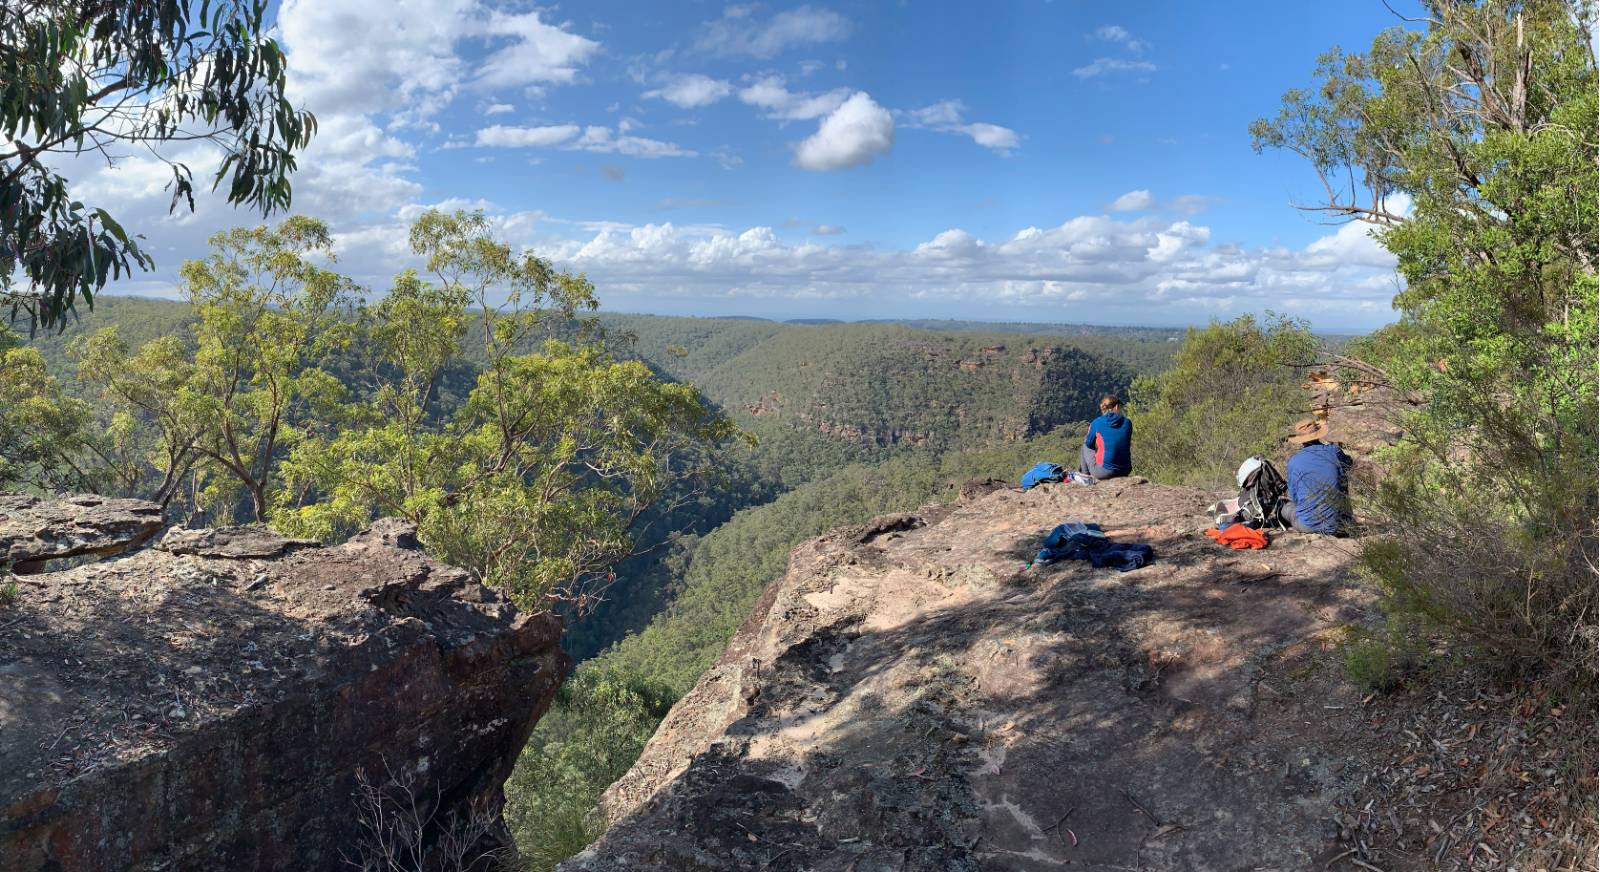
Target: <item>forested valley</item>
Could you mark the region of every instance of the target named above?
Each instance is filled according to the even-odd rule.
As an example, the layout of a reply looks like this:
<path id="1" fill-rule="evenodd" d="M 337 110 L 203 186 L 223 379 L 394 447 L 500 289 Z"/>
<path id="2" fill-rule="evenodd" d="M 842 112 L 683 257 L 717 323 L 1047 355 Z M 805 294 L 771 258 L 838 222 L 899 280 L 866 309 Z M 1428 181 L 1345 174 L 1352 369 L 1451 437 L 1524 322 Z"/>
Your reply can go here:
<path id="1" fill-rule="evenodd" d="M 543 685 L 548 702 L 504 787 L 504 817 L 523 870 L 551 870 L 607 833 L 600 795 L 628 773 L 675 704 L 696 688 L 805 541 L 845 526 L 1011 487 L 1040 460 L 1075 469 L 1091 420 L 1122 411 L 1136 430 L 1132 479 L 1169 513 L 1166 528 L 1127 528 L 1201 555 L 1173 567 L 1222 566 L 1229 581 L 1172 595 L 1185 603 L 1251 598 L 1269 582 L 1300 595 L 1280 563 L 1293 553 L 1366 599 L 1304 608 L 1337 631 L 1296 641 L 1332 663 L 1351 705 L 1311 703 L 1367 732 L 1410 736 L 1417 749 L 1382 778 L 1391 785 L 1456 775 L 1465 810 L 1448 819 L 1336 818 L 1332 859 L 1374 870 L 1366 837 L 1390 825 L 1393 856 L 1462 854 L 1460 869 L 1496 868 L 1479 848 L 1515 843 L 1517 868 L 1590 869 L 1595 837 L 1596 561 L 1600 455 L 1595 11 L 1590 2 L 1435 2 L 1356 53 L 1334 49 L 1248 133 L 1253 150 L 1303 161 L 1327 197 L 1301 209 L 1353 227 L 1392 265 L 1393 322 L 1365 335 L 1330 335 L 1265 308 L 1180 329 L 898 318 L 774 320 L 629 314 L 606 309 L 607 287 L 511 240 L 492 209 L 407 209 L 393 277 L 359 283 L 340 266 L 340 229 L 296 209 L 289 184 L 318 121 L 292 104 L 266 5 L 133 3 L 127 16 L 92 4 L 1 15 L 0 304 L 0 490 L 25 507 L 67 493 L 139 500 L 150 509 L 131 554 L 162 528 L 243 530 L 281 549 L 415 547 L 411 590 L 360 594 L 409 622 L 452 595 L 471 602 L 475 622 L 560 621 L 544 651 L 573 668 Z M 224 157 L 213 183 L 228 202 L 263 214 L 210 236 L 205 254 L 183 261 L 171 300 L 114 295 L 117 282 L 154 265 L 141 231 L 73 198 L 50 153 L 110 145 L 168 146 L 201 120 Z M 1353 534 L 1267 554 L 1259 573 L 1195 536 L 1211 520 L 1196 508 L 1245 487 L 1243 459 L 1286 461 L 1295 425 L 1326 426 L 1308 391 L 1385 406 L 1351 491 Z M 17 512 L 6 541 L 26 544 L 0 564 L 0 630 L 36 627 L 30 607 L 76 599 L 28 576 L 93 569 L 114 551 L 72 542 Z M 1087 663 L 1152 674 L 1123 687 L 1134 702 L 1182 715 L 1193 700 L 1148 694 L 1180 655 L 1117 638 L 1118 651 Z M 994 143 L 1000 127 L 951 121 L 961 102 L 893 113 L 846 89 L 833 107 Z M 191 714 L 166 674 L 226 684 L 160 653 L 161 723 L 118 711 L 119 728 L 167 741 Z M 1159 232 L 1142 217 L 1123 226 L 1140 258 L 1159 262 L 1211 232 L 1178 219 Z M 619 124 L 537 133 L 607 154 L 651 148 Z M 1438 737 L 1367 715 L 1373 700 L 1444 713 Z M 174 211 L 194 210 L 195 184 L 187 164 L 158 154 Z M 1133 850 L 1186 830 L 1126 794 L 1131 820 L 1154 825 Z M 1029 844 L 1077 849 L 1069 808 L 1049 829 L 1030 819 Z M 1494 718 L 1510 739 L 1481 760 L 1451 754 Z M 746 829 L 729 862 L 800 856 Z M 51 656 L 73 674 L 30 694 L 52 707 L 89 671 L 81 659 Z M 1135 190 L 1103 211 L 1189 208 Z M 970 739 L 931 720 L 931 762 Z M 48 787 L 45 796 L 104 762 L 86 751 Z M 1157 68 L 1147 60 L 1100 60 L 1072 75 Z M 907 706 L 907 721 L 960 708 L 954 697 Z M 802 165 L 828 143 L 826 123 L 792 151 Z M 411 848 L 454 834 L 433 820 L 415 825 Z M 469 773 L 475 791 L 498 799 L 503 773 Z M 1118 26 L 1095 37 L 1137 54 L 1145 48 Z M 85 715 L 25 750 L 51 753 Z M 1265 273 L 1292 255 L 1280 245 L 1258 252 Z M 203 573 L 182 579 L 211 593 L 234 590 Z M 934 779 L 908 759 L 896 762 L 908 784 Z M 1003 247 L 951 232 L 966 254 Z M 1241 670 L 1253 695 L 1266 686 L 1253 659 Z M 447 566 L 425 604 L 416 580 Z M 1238 254 L 1232 242 L 1212 245 L 1197 261 Z M 1256 716 L 1256 695 L 1218 708 Z M 1100 578 L 1102 602 L 1135 600 Z M 804 111 L 764 92 L 739 98 Z M 201 555 L 178 535 L 171 559 Z M 1189 287 L 1186 273 L 1151 294 Z"/>

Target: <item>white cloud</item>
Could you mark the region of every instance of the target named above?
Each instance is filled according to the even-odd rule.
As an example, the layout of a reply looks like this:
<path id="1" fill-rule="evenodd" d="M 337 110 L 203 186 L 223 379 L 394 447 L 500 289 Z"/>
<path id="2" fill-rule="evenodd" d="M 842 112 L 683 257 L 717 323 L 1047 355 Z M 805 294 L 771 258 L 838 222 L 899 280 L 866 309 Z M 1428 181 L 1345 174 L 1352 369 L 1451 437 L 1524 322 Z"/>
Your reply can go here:
<path id="1" fill-rule="evenodd" d="M 629 119 L 623 119 L 616 128 L 594 125 L 581 128 L 574 124 L 527 127 L 496 125 L 478 130 L 475 141 L 477 146 L 515 148 L 560 146 L 567 149 L 603 153 L 613 153 L 643 158 L 692 157 L 697 153 L 673 143 L 627 134 L 638 125 Z"/>
<path id="2" fill-rule="evenodd" d="M 965 108 L 961 100 L 945 100 L 926 107 L 911 111 L 907 113 L 914 123 L 925 126 L 953 125 L 960 122 Z"/>
<path id="3" fill-rule="evenodd" d="M 493 115 L 504 114 L 514 112 L 515 108 L 512 104 L 504 103 L 494 103 L 483 109 L 483 114 L 492 116 Z"/>
<path id="4" fill-rule="evenodd" d="M 611 128 L 604 126 L 587 126 L 580 137 L 563 147 L 573 150 L 580 150 L 601 153 L 614 153 L 649 159 L 668 157 L 692 157 L 697 153 L 672 143 L 648 138 L 614 134 Z"/>
<path id="5" fill-rule="evenodd" d="M 968 135 L 979 145 L 1004 154 L 1018 147 L 1019 139 L 1015 131 L 1008 128 L 992 124 L 979 122 L 960 126 L 959 130 Z"/>
<path id="6" fill-rule="evenodd" d="M 527 238 L 541 254 L 566 267 L 586 271 L 612 306 L 633 299 L 690 298 L 708 300 L 747 298 L 832 301 L 890 310 L 897 302 L 916 301 L 925 307 L 967 305 L 994 318 L 1053 311 L 1058 321 L 1074 318 L 1073 304 L 1092 305 L 1096 320 L 1114 317 L 1128 323 L 1147 322 L 1153 309 L 1172 319 L 1197 321 L 1215 315 L 1267 309 L 1377 321 L 1386 318 L 1394 288 L 1393 258 L 1379 257 L 1354 262 L 1330 256 L 1344 244 L 1371 243 L 1353 231 L 1342 231 L 1299 250 L 1212 244 L 1211 228 L 1186 221 L 1082 215 L 1050 228 L 1026 227 L 1005 238 L 984 239 L 956 226 L 908 248 L 823 244 L 819 241 L 785 242 L 768 226 L 743 229 L 672 224 L 597 225 L 589 239 Z"/>
<path id="7" fill-rule="evenodd" d="M 849 21 L 837 13 L 808 6 L 786 11 L 764 20 L 758 17 L 753 6 L 734 5 L 726 8 L 721 18 L 707 23 L 695 44 L 697 49 L 721 55 L 747 55 L 764 59 L 773 57 L 790 47 L 839 41 L 847 37 L 851 29 Z"/>
<path id="8" fill-rule="evenodd" d="M 1379 245 L 1373 235 L 1373 226 L 1359 221 L 1353 221 L 1340 226 L 1336 232 L 1312 242 L 1305 250 L 1308 263 L 1326 266 L 1336 266 L 1342 264 L 1381 267 L 1394 264 L 1394 257 Z"/>
<path id="9" fill-rule="evenodd" d="M 961 100 L 945 100 L 922 108 L 899 113 L 909 126 L 965 135 L 969 137 L 977 144 L 1006 156 L 1020 145 L 1020 138 L 1014 130 L 1002 126 L 984 122 L 966 123 L 962 121 L 966 107 Z"/>
<path id="10" fill-rule="evenodd" d="M 1149 209 L 1154 203 L 1154 198 L 1149 190 L 1142 189 L 1127 192 L 1116 198 L 1108 207 L 1109 211 L 1118 212 L 1139 211 Z"/>
<path id="11" fill-rule="evenodd" d="M 538 10 L 514 14 L 491 9 L 476 0 L 285 0 L 276 22 L 289 57 L 291 96 L 318 114 L 392 112 L 404 124 L 427 119 L 452 101 L 463 84 L 480 89 L 571 83 L 600 47 L 599 43 L 544 22 Z M 470 63 L 458 52 L 468 44 L 486 41 L 499 46 L 486 56 Z"/>
<path id="12" fill-rule="evenodd" d="M 841 235 L 847 232 L 844 228 L 836 225 L 828 224 L 818 224 L 812 231 L 812 235 L 822 236 Z"/>
<path id="13" fill-rule="evenodd" d="M 643 96 L 650 98 L 658 98 L 683 108 L 696 108 L 717 102 L 727 97 L 732 91 L 732 85 L 728 81 L 714 79 L 701 74 L 685 74 L 671 77 L 659 88 L 644 92 Z"/>
<path id="14" fill-rule="evenodd" d="M 543 22 L 537 10 L 525 13 L 490 12 L 486 22 L 477 27 L 470 26 L 471 18 L 481 16 L 481 10 L 475 15 L 469 14 L 468 35 L 486 39 L 510 39 L 510 44 L 492 53 L 477 66 L 477 80 L 485 87 L 491 88 L 549 83 L 569 83 L 575 80 L 579 69 L 599 48 L 599 43 Z"/>
<path id="15" fill-rule="evenodd" d="M 893 146 L 894 124 L 892 114 L 879 105 L 865 92 L 855 92 L 820 123 L 818 131 L 795 146 L 795 164 L 804 169 L 820 172 L 832 171 L 868 163 L 877 155 L 887 151 Z"/>
<path id="16" fill-rule="evenodd" d="M 766 117 L 786 121 L 815 119 L 832 113 L 849 98 L 851 91 L 845 87 L 819 94 L 788 91 L 784 77 L 769 75 L 757 79 L 738 92 L 738 99 L 742 102 L 766 110 Z"/>
<path id="17" fill-rule="evenodd" d="M 1103 41 L 1120 44 L 1133 53 L 1141 53 L 1148 47 L 1148 43 L 1135 38 L 1127 29 L 1117 25 L 1109 25 L 1098 28 L 1094 33 L 1095 37 Z"/>
<path id="18" fill-rule="evenodd" d="M 496 125 L 478 130 L 476 136 L 475 144 L 488 147 L 546 147 L 559 144 L 572 139 L 579 134 L 579 127 L 573 124 L 526 127 Z"/>
<path id="19" fill-rule="evenodd" d="M 1131 60 L 1102 57 L 1072 71 L 1073 75 L 1082 78 L 1087 78 L 1110 74 L 1126 72 L 1153 72 L 1158 68 L 1151 62 L 1140 60 Z"/>

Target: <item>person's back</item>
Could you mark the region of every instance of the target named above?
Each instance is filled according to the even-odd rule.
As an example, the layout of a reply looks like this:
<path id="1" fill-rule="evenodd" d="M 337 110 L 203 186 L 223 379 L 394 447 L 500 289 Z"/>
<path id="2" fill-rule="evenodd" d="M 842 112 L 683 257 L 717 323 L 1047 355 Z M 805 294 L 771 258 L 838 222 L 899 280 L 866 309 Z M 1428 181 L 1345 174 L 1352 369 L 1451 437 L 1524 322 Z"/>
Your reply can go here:
<path id="1" fill-rule="evenodd" d="M 1080 471 L 1093 476 L 1098 480 L 1128 475 L 1131 471 L 1131 444 L 1133 425 L 1122 413 L 1119 399 L 1108 394 L 1100 403 L 1102 414 L 1092 422 L 1084 440 Z"/>
<path id="2" fill-rule="evenodd" d="M 1308 532 L 1338 533 L 1349 520 L 1346 472 L 1353 462 L 1338 445 L 1320 442 L 1314 442 L 1306 445 L 1289 458 L 1286 467 L 1287 490 L 1297 528 Z"/>

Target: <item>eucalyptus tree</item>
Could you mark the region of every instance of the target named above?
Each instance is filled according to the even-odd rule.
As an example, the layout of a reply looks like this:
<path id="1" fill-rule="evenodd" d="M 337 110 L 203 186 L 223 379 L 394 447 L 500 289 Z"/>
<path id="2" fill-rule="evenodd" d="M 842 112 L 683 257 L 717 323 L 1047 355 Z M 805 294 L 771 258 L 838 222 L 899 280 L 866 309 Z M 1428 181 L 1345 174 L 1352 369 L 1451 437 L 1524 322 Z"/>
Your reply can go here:
<path id="1" fill-rule="evenodd" d="M 365 316 L 359 348 L 369 356 L 339 428 L 312 434 L 290 451 L 272 520 L 275 527 L 296 534 L 335 538 L 383 515 L 416 522 L 422 542 L 440 558 L 468 568 L 531 608 L 555 607 L 555 599 L 580 612 L 594 602 L 616 563 L 633 552 L 640 524 L 662 500 L 683 497 L 672 485 L 703 470 L 709 448 L 737 437 L 737 429 L 687 385 L 661 382 L 643 362 L 613 360 L 597 344 L 545 340 L 541 325 L 564 324 L 595 305 L 591 283 L 495 239 L 483 214 L 429 212 L 412 227 L 411 246 L 425 260 L 424 275 L 407 270 Z M 469 349 L 482 360 L 464 402 L 445 409 L 438 388 L 446 373 Z"/>
<path id="2" fill-rule="evenodd" d="M 316 120 L 286 99 L 286 55 L 268 32 L 267 3 L 260 0 L 9 0 L 0 6 L 0 302 L 33 327 L 58 327 L 80 298 L 89 305 L 107 282 L 153 264 L 138 235 L 124 228 L 106 209 L 74 198 L 71 182 L 56 167 L 62 159 L 86 155 L 112 163 L 132 153 L 157 159 L 170 173 L 170 209 L 194 208 L 195 170 L 174 155 L 176 146 L 203 141 L 217 148 L 218 163 L 210 172 L 212 189 L 223 188 L 228 202 L 268 213 L 289 207 L 297 152 L 308 146 Z"/>
<path id="3" fill-rule="evenodd" d="M 1277 116 L 1251 125 L 1256 148 L 1286 149 L 1306 157 L 1321 182 L 1325 196 L 1307 207 L 1330 219 L 1367 221 L 1379 242 L 1396 256 L 1405 284 L 1393 301 L 1402 319 L 1361 348 L 1393 385 L 1426 401 L 1401 421 L 1407 437 L 1386 460 L 1390 471 L 1374 507 L 1392 522 L 1385 543 L 1369 548 L 1369 564 L 1391 590 L 1394 604 L 1455 630 L 1514 669 L 1565 674 L 1593 691 L 1596 627 L 1597 397 L 1597 269 L 1600 259 L 1596 190 L 1600 187 L 1594 4 L 1580 0 L 1429 0 L 1419 16 L 1381 34 L 1366 53 L 1327 53 L 1316 66 L 1316 87 L 1288 91 Z"/>

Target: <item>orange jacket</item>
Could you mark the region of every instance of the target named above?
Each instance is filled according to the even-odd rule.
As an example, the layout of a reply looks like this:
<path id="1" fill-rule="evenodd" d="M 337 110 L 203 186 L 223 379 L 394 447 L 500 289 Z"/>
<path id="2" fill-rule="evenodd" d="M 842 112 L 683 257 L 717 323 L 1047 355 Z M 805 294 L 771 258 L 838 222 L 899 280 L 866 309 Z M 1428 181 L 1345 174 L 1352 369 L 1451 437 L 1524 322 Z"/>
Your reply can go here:
<path id="1" fill-rule="evenodd" d="M 1248 527 L 1243 524 L 1232 524 L 1225 530 L 1211 529 L 1205 530 L 1205 535 L 1212 538 L 1220 544 L 1228 545 L 1232 548 L 1238 550 L 1250 549 L 1259 550 L 1267 548 L 1269 544 L 1269 539 L 1263 531 Z"/>

